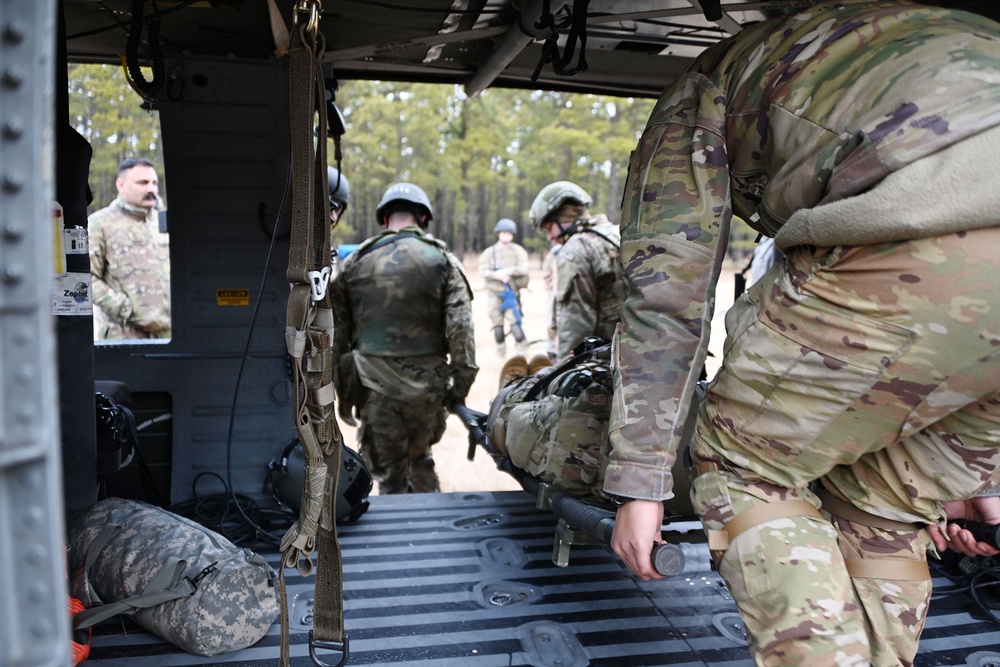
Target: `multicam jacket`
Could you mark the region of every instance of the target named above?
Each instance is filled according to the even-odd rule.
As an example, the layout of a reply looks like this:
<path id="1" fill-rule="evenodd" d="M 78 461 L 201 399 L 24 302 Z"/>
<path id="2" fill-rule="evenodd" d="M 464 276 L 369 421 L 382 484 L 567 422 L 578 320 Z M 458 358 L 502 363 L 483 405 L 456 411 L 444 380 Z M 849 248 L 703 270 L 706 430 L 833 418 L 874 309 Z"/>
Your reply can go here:
<path id="1" fill-rule="evenodd" d="M 471 304 L 472 292 L 459 261 L 442 242 L 431 237 L 418 227 L 410 226 L 397 231 L 385 231 L 367 240 L 345 259 L 332 285 L 331 295 L 335 322 L 334 349 L 337 359 L 350 353 L 362 384 L 368 389 L 403 400 L 442 401 L 446 399 L 465 400 L 477 373 Z"/>
<path id="2" fill-rule="evenodd" d="M 789 17 L 763 22 L 707 50 L 660 97 L 631 160 L 623 209 L 622 260 L 630 290 L 617 343 L 617 374 L 610 435 L 614 448 L 604 488 L 611 493 L 657 500 L 671 497 L 671 469 L 687 408 L 706 355 L 715 290 L 733 212 L 781 244 L 783 233 L 794 231 L 799 243 L 810 243 L 809 235 L 794 229 L 794 214 L 861 194 L 888 175 L 1000 123 L 1000 26 L 977 15 L 915 4 L 848 0 L 818 4 Z M 850 239 L 833 239 L 834 244 L 850 244 Z"/>
<path id="3" fill-rule="evenodd" d="M 527 286 L 529 275 L 529 260 L 527 252 L 521 245 L 512 242 L 507 244 L 497 242 L 484 250 L 479 257 L 478 266 L 478 272 L 488 290 L 501 295 L 504 291 L 504 283 L 493 276 L 500 269 L 506 269 L 511 279 L 510 285 L 516 292 Z"/>
<path id="4" fill-rule="evenodd" d="M 560 358 L 568 356 L 585 337 L 594 335 L 610 339 L 614 333 L 625 297 L 626 287 L 618 260 L 620 231 L 602 214 L 582 221 L 577 229 L 561 247 L 556 264 L 557 277 L 554 295 L 554 318 L 557 335 L 557 351 Z"/>
<path id="5" fill-rule="evenodd" d="M 168 248 L 160 239 L 155 218 L 146 208 L 131 206 L 118 197 L 110 205 L 89 215 L 88 228 L 94 311 L 95 337 L 99 339 L 134 339 L 169 338 L 171 333 Z"/>

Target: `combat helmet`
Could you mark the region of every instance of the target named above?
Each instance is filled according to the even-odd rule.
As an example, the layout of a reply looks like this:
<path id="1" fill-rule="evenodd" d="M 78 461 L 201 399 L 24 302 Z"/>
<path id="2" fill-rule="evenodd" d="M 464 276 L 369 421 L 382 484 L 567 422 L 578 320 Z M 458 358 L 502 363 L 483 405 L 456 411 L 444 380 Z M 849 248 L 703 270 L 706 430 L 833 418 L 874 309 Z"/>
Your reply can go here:
<path id="1" fill-rule="evenodd" d="M 400 182 L 392 185 L 386 190 L 376 209 L 376 216 L 379 224 L 386 224 L 386 216 L 396 207 L 413 209 L 420 227 L 426 228 L 429 221 L 433 219 L 433 211 L 429 199 L 424 191 L 418 186 L 412 183 Z"/>
<path id="2" fill-rule="evenodd" d="M 543 187 L 532 204 L 529 213 L 530 224 L 535 227 L 540 227 L 545 219 L 555 212 L 564 204 L 568 202 L 577 203 L 588 209 L 592 202 L 590 195 L 577 184 L 567 181 L 557 181 Z"/>
<path id="3" fill-rule="evenodd" d="M 334 200 L 342 201 L 346 206 L 349 202 L 350 196 L 350 186 L 347 178 L 341 174 L 339 170 L 331 166 L 328 166 L 328 183 L 330 203 L 334 207 Z"/>
<path id="4" fill-rule="evenodd" d="M 517 225 L 512 219 L 504 218 L 498 221 L 495 226 L 493 232 L 494 234 L 498 234 L 501 232 L 509 232 L 515 234 L 517 233 Z"/>

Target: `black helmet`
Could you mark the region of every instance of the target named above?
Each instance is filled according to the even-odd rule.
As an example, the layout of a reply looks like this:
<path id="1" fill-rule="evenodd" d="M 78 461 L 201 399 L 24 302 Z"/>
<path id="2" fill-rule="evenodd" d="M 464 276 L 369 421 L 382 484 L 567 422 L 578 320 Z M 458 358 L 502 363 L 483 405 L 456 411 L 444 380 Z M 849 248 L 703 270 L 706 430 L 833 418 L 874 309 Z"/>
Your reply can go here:
<path id="1" fill-rule="evenodd" d="M 503 218 L 498 221 L 495 226 L 493 232 L 495 234 L 506 231 L 515 234 L 517 233 L 517 225 L 512 219 Z"/>
<path id="2" fill-rule="evenodd" d="M 328 165 L 328 180 L 329 196 L 332 207 L 335 199 L 341 201 L 346 205 L 349 203 L 350 195 L 350 189 L 348 179 L 344 176 L 334 167 Z"/>
<path id="3" fill-rule="evenodd" d="M 410 183 L 402 182 L 391 185 L 385 192 L 376 209 L 376 216 L 380 224 L 385 224 L 385 217 L 400 203 L 404 204 L 400 208 L 409 208 L 413 211 L 421 227 L 426 227 L 428 222 L 433 219 L 433 211 L 429 200 L 425 192 L 417 185 Z"/>
<path id="4" fill-rule="evenodd" d="M 342 444 L 341 469 L 337 486 L 338 495 L 335 501 L 335 517 L 338 524 L 351 523 L 357 520 L 369 507 L 368 497 L 373 487 L 373 478 L 361 458 L 351 449 Z M 268 481 L 271 487 L 273 497 L 280 507 L 289 509 L 294 512 L 300 512 L 302 494 L 305 484 L 305 455 L 300 442 L 297 438 L 283 449 L 279 459 L 272 460 L 269 465 Z"/>

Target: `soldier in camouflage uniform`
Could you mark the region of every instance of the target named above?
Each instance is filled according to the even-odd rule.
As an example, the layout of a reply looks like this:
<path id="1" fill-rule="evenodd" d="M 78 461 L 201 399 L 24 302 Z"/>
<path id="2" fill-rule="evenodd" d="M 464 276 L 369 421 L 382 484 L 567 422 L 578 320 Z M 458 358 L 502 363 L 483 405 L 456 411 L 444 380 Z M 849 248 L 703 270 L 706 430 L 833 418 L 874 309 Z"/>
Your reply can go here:
<path id="1" fill-rule="evenodd" d="M 501 370 L 500 391 L 491 404 L 487 425 L 491 445 L 498 452 L 508 456 L 514 466 L 561 490 L 580 496 L 589 495 L 605 500 L 600 484 L 608 458 L 607 428 L 612 385 L 608 362 L 610 346 L 602 340 L 590 357 L 581 359 L 568 368 L 551 366 L 546 355 L 537 355 L 529 362 L 522 356 L 511 357 Z"/>
<path id="2" fill-rule="evenodd" d="M 724 364 L 701 407 L 693 444 L 693 501 L 709 535 L 709 544 L 747 624 L 755 660 L 761 665 L 912 665 L 929 603 L 928 549 L 952 548 L 971 556 L 997 553 L 946 519 L 964 517 L 1000 522 L 1000 501 L 992 495 L 1000 476 L 1000 190 L 987 184 L 1000 165 L 1000 26 L 974 14 L 913 4 L 853 1 L 819 3 L 792 16 L 760 23 L 709 49 L 663 93 L 632 158 L 623 207 L 622 258 L 630 289 L 616 341 L 615 395 L 609 432 L 614 448 L 605 481 L 606 492 L 635 499 L 619 508 L 612 546 L 630 568 L 644 579 L 656 578 L 648 556 L 659 536 L 664 501 L 674 493 L 671 470 L 689 402 L 706 356 L 715 285 L 721 269 L 732 213 L 775 241 L 787 257 L 782 270 L 772 270 L 728 311 Z"/>
<path id="3" fill-rule="evenodd" d="M 339 362 L 335 380 L 342 419 L 356 426 L 355 415 L 360 416 L 360 453 L 380 485 L 380 494 L 439 491 L 431 448 L 444 434 L 447 404 L 464 401 L 477 374 L 471 305 L 472 293 L 459 260 L 425 230 L 434 213 L 425 192 L 411 183 L 397 183 L 388 188 L 375 212 L 385 230 L 367 240 L 345 259 L 331 289 L 335 324 L 334 351 Z"/>
<path id="4" fill-rule="evenodd" d="M 513 290 L 520 310 L 520 290 L 525 288 L 528 283 L 529 261 L 527 251 L 520 245 L 513 242 L 517 229 L 516 223 L 512 220 L 504 218 L 495 223 L 494 233 L 498 235 L 498 242 L 487 248 L 479 257 L 478 270 L 488 292 L 488 300 L 487 309 L 493 329 L 498 355 L 503 358 L 506 354 L 505 320 L 509 323 L 511 331 L 516 343 L 518 352 L 523 353 L 527 350 L 527 341 L 522 327 L 512 309 L 502 310 L 507 286 Z"/>
<path id="5" fill-rule="evenodd" d="M 536 197 L 530 209 L 530 224 L 544 230 L 550 241 L 561 245 L 556 266 L 557 277 L 554 296 L 554 324 L 556 329 L 558 358 L 566 358 L 585 337 L 593 335 L 608 339 L 613 335 L 625 297 L 626 287 L 619 260 L 620 230 L 603 215 L 591 215 L 589 208 L 592 201 L 588 193 L 572 182 L 558 181 L 545 186 Z"/>
<path id="6" fill-rule="evenodd" d="M 92 280 L 95 340 L 169 338 L 171 332 L 168 248 L 159 232 L 156 211 L 158 199 L 158 179 L 152 161 L 140 158 L 125 160 L 119 165 L 116 185 L 119 195 L 110 205 L 90 215 L 88 219 L 89 246 Z"/>

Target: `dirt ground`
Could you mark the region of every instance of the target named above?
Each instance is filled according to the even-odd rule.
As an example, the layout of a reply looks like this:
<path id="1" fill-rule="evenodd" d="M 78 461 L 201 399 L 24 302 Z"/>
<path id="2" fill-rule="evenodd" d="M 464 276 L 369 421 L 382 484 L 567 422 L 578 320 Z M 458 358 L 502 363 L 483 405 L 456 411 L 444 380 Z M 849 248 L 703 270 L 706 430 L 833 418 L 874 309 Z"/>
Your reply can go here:
<path id="1" fill-rule="evenodd" d="M 446 492 L 463 491 L 517 490 L 521 487 L 508 475 L 496 469 L 494 462 L 481 448 L 477 450 L 473 461 L 467 461 L 468 432 L 458 418 L 453 415 L 448 418 L 447 430 L 442 440 L 432 448 L 442 490 Z M 477 274 L 477 257 L 471 256 L 465 259 L 466 271 L 474 290 L 473 311 L 477 350 L 477 363 L 480 369 L 466 403 L 470 408 L 487 413 L 491 401 L 497 391 L 500 371 L 504 361 L 496 352 L 486 307 L 482 283 Z M 531 279 L 528 289 L 522 291 L 521 295 L 525 335 L 531 343 L 527 358 L 537 353 L 544 353 L 546 348 L 545 305 L 547 297 L 541 276 L 540 259 L 531 256 Z M 711 349 L 716 356 L 708 361 L 708 372 L 710 377 L 717 371 L 724 335 L 724 314 L 733 301 L 733 271 L 724 271 L 718 288 Z M 357 449 L 356 429 L 341 424 L 346 444 Z M 508 357 L 516 353 L 513 340 L 508 338 Z M 377 485 L 372 495 L 377 495 Z"/>

